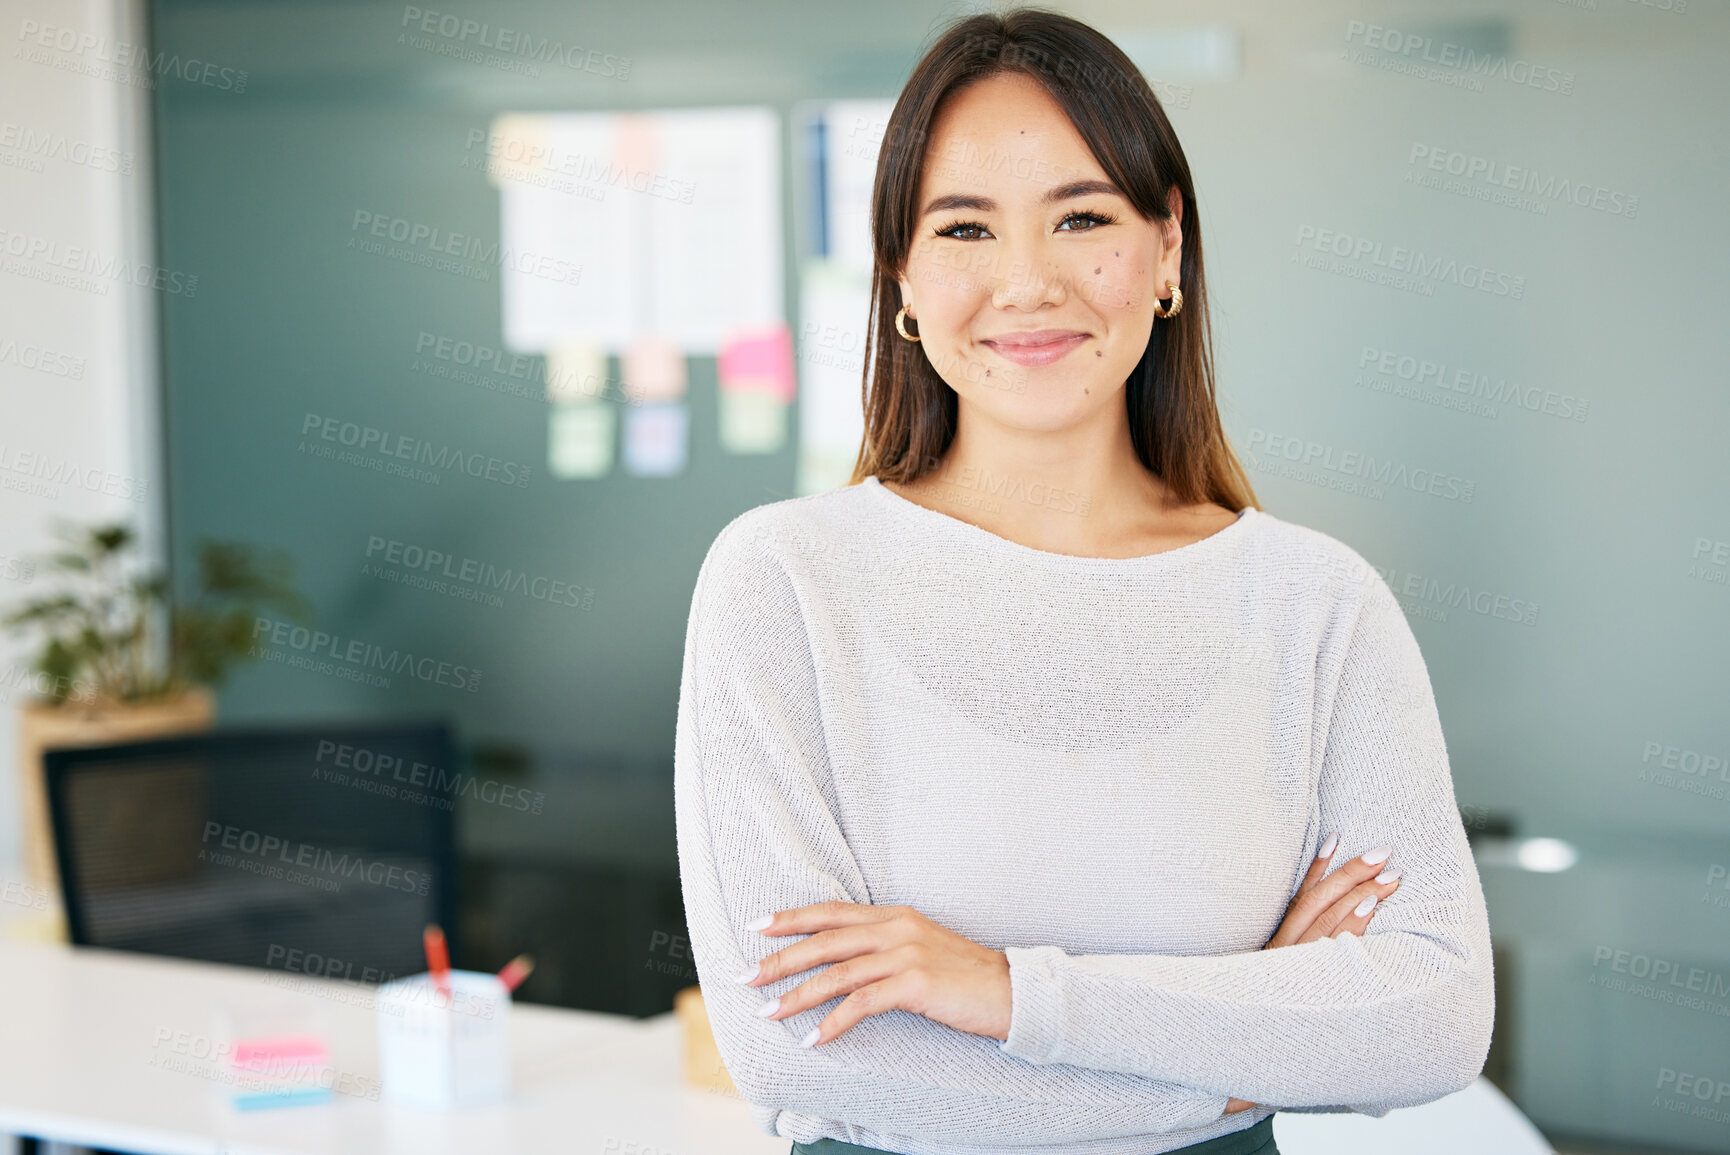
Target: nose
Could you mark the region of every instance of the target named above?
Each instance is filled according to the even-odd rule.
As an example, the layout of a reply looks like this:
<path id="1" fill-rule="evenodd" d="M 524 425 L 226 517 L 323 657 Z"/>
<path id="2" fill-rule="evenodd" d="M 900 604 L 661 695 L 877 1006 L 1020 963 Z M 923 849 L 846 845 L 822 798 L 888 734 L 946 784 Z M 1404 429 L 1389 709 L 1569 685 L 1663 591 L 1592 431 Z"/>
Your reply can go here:
<path id="1" fill-rule="evenodd" d="M 1033 311 L 1047 304 L 1059 306 L 1066 302 L 1068 293 L 1068 278 L 1063 266 L 1035 244 L 1002 250 L 992 271 L 992 304 L 994 308 Z"/>

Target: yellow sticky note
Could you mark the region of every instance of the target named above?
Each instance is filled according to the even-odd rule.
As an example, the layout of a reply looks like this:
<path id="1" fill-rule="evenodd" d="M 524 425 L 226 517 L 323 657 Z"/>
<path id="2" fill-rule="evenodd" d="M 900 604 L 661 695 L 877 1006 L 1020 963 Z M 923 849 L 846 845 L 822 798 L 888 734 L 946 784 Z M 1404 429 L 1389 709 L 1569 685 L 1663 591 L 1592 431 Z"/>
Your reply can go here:
<path id="1" fill-rule="evenodd" d="M 560 404 L 597 403 L 606 397 L 606 353 L 599 345 L 583 342 L 562 343 L 546 353 L 546 394 L 549 401 Z"/>
<path id="2" fill-rule="evenodd" d="M 545 118 L 536 115 L 507 113 L 495 117 L 491 123 L 482 161 L 490 183 L 495 187 L 530 184 L 538 179 L 548 160 L 551 146 Z"/>

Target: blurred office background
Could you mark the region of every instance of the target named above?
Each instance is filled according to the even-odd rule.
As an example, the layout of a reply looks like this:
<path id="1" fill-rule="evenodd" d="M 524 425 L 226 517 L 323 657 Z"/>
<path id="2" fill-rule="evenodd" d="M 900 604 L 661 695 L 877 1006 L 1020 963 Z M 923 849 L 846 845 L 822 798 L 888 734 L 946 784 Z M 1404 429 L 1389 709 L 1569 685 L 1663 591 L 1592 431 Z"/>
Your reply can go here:
<path id="1" fill-rule="evenodd" d="M 461 966 L 496 967 L 522 949 L 541 961 L 523 997 L 573 1007 L 657 1014 L 694 978 L 679 899 L 671 801 L 672 737 L 685 621 L 697 566 L 717 531 L 743 509 L 844 483 L 855 446 L 867 262 L 862 207 L 888 107 L 935 28 L 970 8 L 921 3 L 391 3 L 19 0 L 6 14 L 0 109 L 0 611 L 44 591 L 54 524 L 126 520 L 188 595 L 202 540 L 238 542 L 287 558 L 326 646 L 272 625 L 217 697 L 219 725 L 448 720 L 471 786 L 456 802 Z M 1223 418 L 1267 510 L 1354 545 L 1399 593 L 1432 673 L 1462 808 L 1479 854 L 1498 947 L 1499 1025 L 1488 1073 L 1565 1151 L 1730 1151 L 1730 1100 L 1693 1093 L 1730 1084 L 1730 384 L 1725 366 L 1730 12 L 1716 0 L 1615 0 L 1179 5 L 1101 2 L 1059 5 L 1115 37 L 1155 84 L 1195 172 L 1215 309 Z M 0 637 L 0 870 L 12 902 L 33 906 L 15 728 L 40 682 L 22 637 Z M 342 656 L 350 644 L 415 660 L 387 676 Z"/>

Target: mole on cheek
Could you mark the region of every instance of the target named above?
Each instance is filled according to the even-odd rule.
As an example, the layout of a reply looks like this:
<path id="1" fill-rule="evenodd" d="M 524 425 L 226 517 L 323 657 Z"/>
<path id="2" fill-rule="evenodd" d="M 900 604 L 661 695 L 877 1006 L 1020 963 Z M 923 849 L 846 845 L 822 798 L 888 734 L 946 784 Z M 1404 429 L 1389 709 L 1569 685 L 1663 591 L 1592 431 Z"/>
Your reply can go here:
<path id="1" fill-rule="evenodd" d="M 1096 267 L 1095 272 L 1094 270 L 1096 276 L 1102 273 L 1102 267 Z"/>

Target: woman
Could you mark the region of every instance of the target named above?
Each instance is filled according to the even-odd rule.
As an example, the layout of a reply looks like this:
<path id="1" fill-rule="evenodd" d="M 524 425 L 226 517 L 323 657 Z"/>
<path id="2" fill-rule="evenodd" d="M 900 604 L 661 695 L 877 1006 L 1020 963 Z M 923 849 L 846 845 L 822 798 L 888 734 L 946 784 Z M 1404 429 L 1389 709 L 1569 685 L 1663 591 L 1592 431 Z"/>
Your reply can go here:
<path id="1" fill-rule="evenodd" d="M 688 627 L 675 745 L 678 851 L 694 954 L 719 1052 L 759 1125 L 807 1152 L 865 1149 L 926 1155 L 1014 1148 L 1048 1153 L 1271 1152 L 1274 1109 L 1385 1111 L 1441 1097 L 1476 1078 L 1487 1050 L 1492 1011 L 1488 919 L 1457 809 L 1427 668 L 1383 579 L 1344 543 L 1260 511 L 1222 432 L 1214 402 L 1198 214 L 1185 157 L 1145 80 L 1110 41 L 1072 18 L 1026 10 L 958 22 L 925 54 L 896 105 L 880 154 L 873 205 L 876 265 L 865 441 L 851 486 L 749 510 L 722 530 L 701 566 Z"/>

